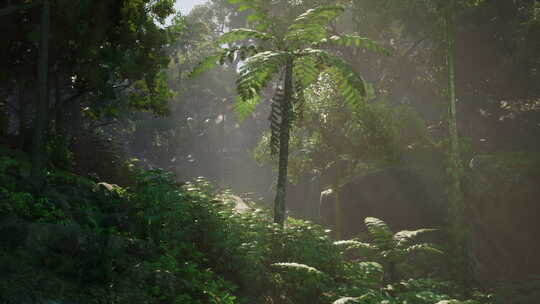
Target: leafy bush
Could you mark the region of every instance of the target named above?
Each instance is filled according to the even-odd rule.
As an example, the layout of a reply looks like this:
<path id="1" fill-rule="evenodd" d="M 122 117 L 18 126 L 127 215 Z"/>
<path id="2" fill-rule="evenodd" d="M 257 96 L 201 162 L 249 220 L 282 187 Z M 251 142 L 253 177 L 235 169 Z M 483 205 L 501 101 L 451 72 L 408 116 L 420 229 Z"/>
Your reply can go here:
<path id="1" fill-rule="evenodd" d="M 98 183 L 68 172 L 52 171 L 48 174 L 44 191 L 36 193 L 24 188 L 25 179 L 23 162 L 4 157 L 0 170 L 7 182 L 0 189 L 0 216 L 7 220 L 0 222 L 0 274 L 4 279 L 0 284 L 0 302 L 40 300 L 58 300 L 82 303 L 226 303 L 307 303 L 318 304 L 338 302 L 426 304 L 455 299 L 465 300 L 463 291 L 458 286 L 434 280 L 411 280 L 386 286 L 384 278 L 384 259 L 379 263 L 361 259 L 349 259 L 342 247 L 362 244 L 356 240 L 334 244 L 327 231 L 311 222 L 289 218 L 284 228 L 274 224 L 269 210 L 255 209 L 238 212 L 228 197 L 216 194 L 209 183 L 202 179 L 179 185 L 172 174 L 163 170 L 135 171 L 134 182 L 126 188 L 111 185 L 111 191 L 101 191 Z M 424 230 L 393 233 L 386 231 L 382 221 L 370 220 L 378 252 L 384 257 L 392 259 L 409 250 L 409 241 Z"/>

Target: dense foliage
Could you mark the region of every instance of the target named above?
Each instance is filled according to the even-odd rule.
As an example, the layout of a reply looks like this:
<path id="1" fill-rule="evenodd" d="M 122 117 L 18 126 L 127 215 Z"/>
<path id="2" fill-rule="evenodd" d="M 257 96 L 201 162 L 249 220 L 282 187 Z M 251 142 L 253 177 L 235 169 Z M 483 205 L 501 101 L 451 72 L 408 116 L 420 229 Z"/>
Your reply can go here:
<path id="1" fill-rule="evenodd" d="M 2 241 L 0 258 L 2 277 L 6 278 L 0 286 L 0 300 L 9 302 L 53 300 L 62 302 L 93 303 L 243 303 L 330 303 L 344 295 L 368 299 L 373 303 L 386 300 L 390 303 L 425 303 L 454 298 L 463 299 L 463 294 L 456 285 L 431 279 L 412 279 L 387 285 L 383 279 L 386 270 L 380 264 L 361 259 L 345 259 L 342 244 L 335 244 L 323 228 L 306 221 L 289 219 L 284 229 L 274 223 L 266 211 L 258 209 L 243 213 L 235 211 L 234 201 L 216 195 L 205 180 L 179 185 L 171 174 L 161 170 L 141 171 L 133 169 L 134 183 L 126 188 L 92 181 L 67 172 L 53 171 L 49 173 L 45 190 L 40 194 L 32 194 L 25 186 L 29 164 L 24 154 L 4 148 L 1 161 L 2 195 L 0 206 Z"/>
<path id="2" fill-rule="evenodd" d="M 279 304 L 305 303 L 430 304 L 536 304 L 540 302 L 540 245 L 537 241 L 540 188 L 540 103 L 539 99 L 540 7 L 537 1 L 431 0 L 211 0 L 185 15 L 174 12 L 174 0 L 0 0 L 0 193 L 0 303 L 256 303 Z M 234 192 L 254 199 L 246 204 Z M 277 193 L 273 211 L 270 200 Z"/>

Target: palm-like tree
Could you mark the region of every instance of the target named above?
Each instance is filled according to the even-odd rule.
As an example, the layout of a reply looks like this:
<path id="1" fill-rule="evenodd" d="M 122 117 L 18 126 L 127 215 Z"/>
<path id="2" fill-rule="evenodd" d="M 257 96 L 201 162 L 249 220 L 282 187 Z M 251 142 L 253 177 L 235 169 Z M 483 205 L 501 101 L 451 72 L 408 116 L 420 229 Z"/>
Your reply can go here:
<path id="1" fill-rule="evenodd" d="M 294 119 L 301 114 L 304 90 L 317 81 L 320 73 L 325 72 L 329 73 L 339 82 L 339 88 L 347 104 L 352 107 L 359 107 L 366 94 L 366 85 L 362 78 L 343 60 L 325 49 L 324 45 L 361 46 L 376 51 L 384 51 L 369 39 L 354 35 L 329 35 L 328 25 L 346 10 L 340 6 L 321 6 L 308 10 L 301 14 L 288 26 L 283 26 L 276 23 L 277 18 L 261 5 L 261 1 L 253 0 L 230 0 L 231 3 L 239 3 L 241 10 L 252 9 L 254 13 L 249 18 L 254 29 L 234 29 L 222 35 L 217 42 L 220 49 L 216 54 L 208 57 L 195 68 L 192 75 L 196 75 L 216 65 L 241 60 L 236 86 L 238 94 L 235 110 L 240 120 L 250 115 L 261 101 L 263 89 L 277 83 L 271 103 L 270 127 L 271 131 L 271 147 L 272 155 L 278 155 L 278 177 L 274 208 L 274 222 L 283 225 L 285 217 L 285 200 L 290 130 Z"/>

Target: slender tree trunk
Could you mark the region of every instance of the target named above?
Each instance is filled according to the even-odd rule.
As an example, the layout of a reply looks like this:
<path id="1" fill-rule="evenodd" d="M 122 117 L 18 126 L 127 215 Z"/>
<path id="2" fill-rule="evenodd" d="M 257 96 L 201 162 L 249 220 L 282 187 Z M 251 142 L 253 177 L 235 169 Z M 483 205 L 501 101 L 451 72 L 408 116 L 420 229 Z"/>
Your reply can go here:
<path id="1" fill-rule="evenodd" d="M 334 218 L 335 226 L 335 236 L 337 240 L 338 240 L 342 239 L 343 233 L 343 227 L 341 199 L 340 192 L 341 194 L 341 188 L 340 186 L 336 184 L 337 185 L 333 186 L 334 192 L 334 212 L 335 220 Z"/>
<path id="2" fill-rule="evenodd" d="M 33 182 L 38 188 L 42 186 L 44 174 L 44 170 L 46 163 L 46 136 L 48 120 L 47 114 L 49 105 L 48 100 L 48 62 L 50 7 L 49 0 L 43 0 L 42 6 L 40 42 L 39 51 L 38 82 L 38 97 L 35 116 L 33 141 L 32 150 L 32 165 L 31 176 Z"/>
<path id="3" fill-rule="evenodd" d="M 448 191 L 450 232 L 453 240 L 453 255 L 457 265 L 456 269 L 458 279 L 467 285 L 471 281 L 472 273 L 470 265 L 468 240 L 469 232 L 468 226 L 465 217 L 465 209 L 463 193 L 461 188 L 462 166 L 459 150 L 459 139 L 457 125 L 457 116 L 455 80 L 455 41 L 453 9 L 451 5 L 445 15 L 446 49 L 446 57 L 448 84 L 448 95 L 449 99 L 448 112 L 449 142 L 449 151 L 448 155 L 449 161 L 449 187 Z"/>
<path id="4" fill-rule="evenodd" d="M 289 58 L 287 62 L 285 70 L 284 91 L 284 100 L 282 106 L 282 113 L 280 127 L 280 140 L 279 155 L 278 176 L 276 194 L 274 206 L 274 222 L 282 226 L 284 225 L 285 215 L 285 205 L 286 191 L 289 147 L 290 129 L 291 126 L 293 85 L 292 73 L 293 65 L 293 59 Z"/>
<path id="5" fill-rule="evenodd" d="M 59 76 L 55 74 L 55 127 L 55 131 L 56 135 L 60 137 L 62 141 L 65 141 L 65 111 L 61 94 Z"/>
<path id="6" fill-rule="evenodd" d="M 19 121 L 18 128 L 18 144 L 21 150 L 24 150 L 25 146 L 26 133 L 27 133 L 25 121 L 26 117 L 26 111 L 25 88 L 26 90 L 25 82 L 22 82 L 18 89 L 18 117 Z"/>

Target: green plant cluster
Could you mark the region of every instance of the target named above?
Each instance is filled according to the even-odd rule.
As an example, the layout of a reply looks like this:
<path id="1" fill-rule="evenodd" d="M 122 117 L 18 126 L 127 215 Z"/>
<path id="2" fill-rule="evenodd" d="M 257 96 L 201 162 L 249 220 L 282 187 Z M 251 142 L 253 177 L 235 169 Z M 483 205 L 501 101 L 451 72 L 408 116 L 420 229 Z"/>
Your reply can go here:
<path id="1" fill-rule="evenodd" d="M 243 212 L 235 211 L 233 199 L 216 195 L 209 183 L 203 180 L 179 184 L 171 173 L 160 170 L 133 170 L 133 183 L 126 187 L 94 182 L 68 172 L 49 172 L 46 186 L 39 194 L 24 186 L 28 181 L 24 174 L 25 161 L 5 155 L 1 163 L 1 177 L 8 182 L 2 185 L 0 207 L 0 301 L 9 303 L 49 300 L 82 303 L 326 303 L 350 301 L 361 303 L 400 303 L 425 304 L 454 299 L 466 300 L 465 293 L 454 284 L 431 279 L 413 279 L 390 283 L 385 280 L 387 270 L 381 264 L 360 258 L 352 259 L 345 254 L 342 246 L 334 243 L 329 233 L 311 222 L 289 218 L 284 228 L 272 222 L 269 211 L 254 208 Z M 477 302 L 471 301 L 462 303 L 486 303 L 479 296 Z"/>

